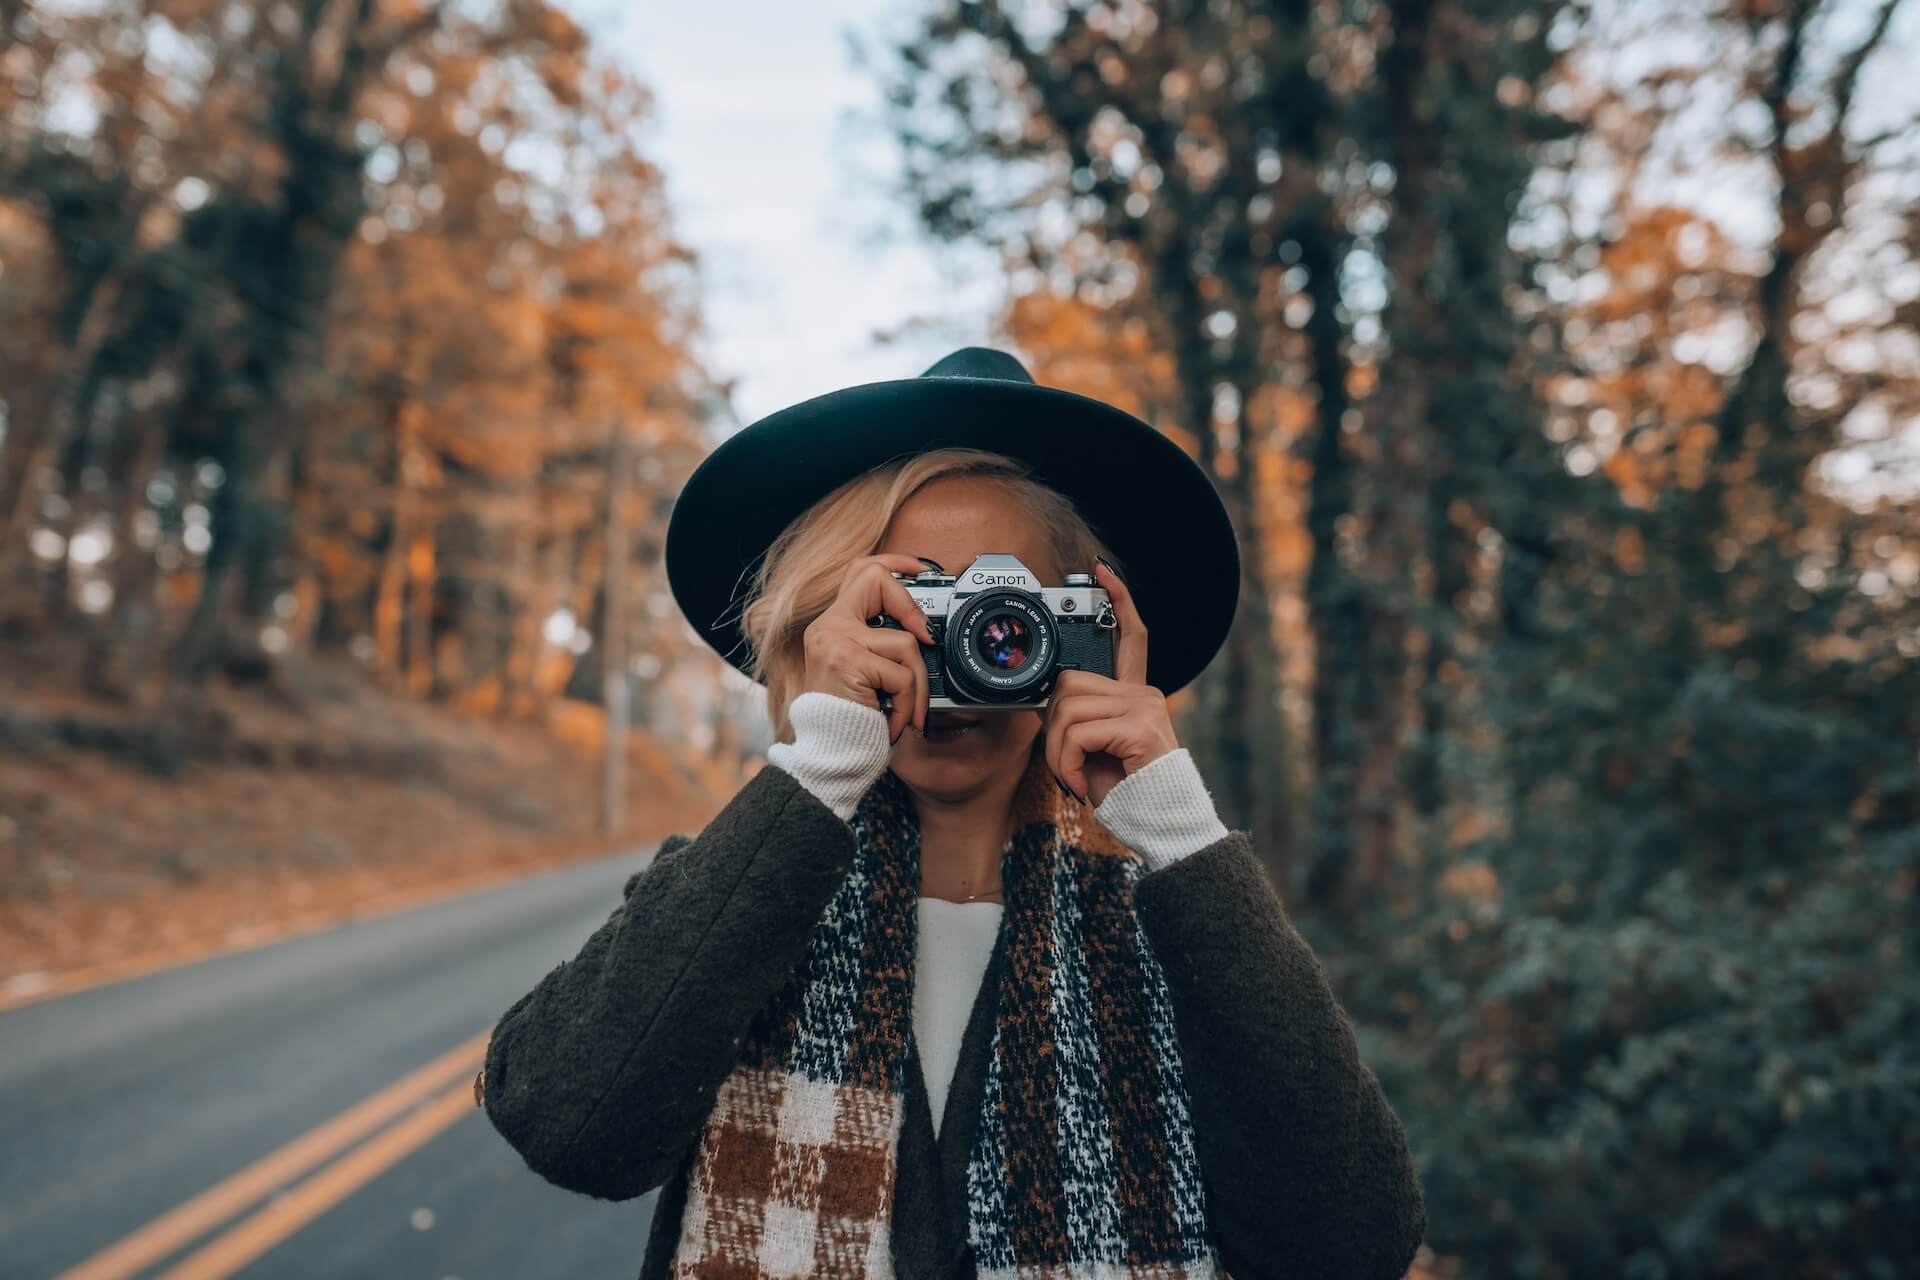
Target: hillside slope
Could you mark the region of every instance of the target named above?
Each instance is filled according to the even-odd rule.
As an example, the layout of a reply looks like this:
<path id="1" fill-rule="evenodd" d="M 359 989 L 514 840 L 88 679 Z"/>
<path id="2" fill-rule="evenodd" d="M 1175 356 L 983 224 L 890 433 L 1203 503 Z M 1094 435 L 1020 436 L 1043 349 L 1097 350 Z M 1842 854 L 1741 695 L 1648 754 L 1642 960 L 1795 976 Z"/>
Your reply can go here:
<path id="1" fill-rule="evenodd" d="M 542 723 L 504 723 L 386 694 L 343 666 L 296 659 L 244 684 L 218 679 L 188 710 L 162 711 L 87 697 L 57 655 L 8 649 L 0 655 L 0 1007 L 78 983 L 258 941 L 578 859 L 601 856 L 702 824 L 740 781 L 711 762 L 668 750 L 637 733 L 629 743 L 628 829 L 611 839 L 597 833 L 600 721 L 595 709 L 568 703 Z"/>

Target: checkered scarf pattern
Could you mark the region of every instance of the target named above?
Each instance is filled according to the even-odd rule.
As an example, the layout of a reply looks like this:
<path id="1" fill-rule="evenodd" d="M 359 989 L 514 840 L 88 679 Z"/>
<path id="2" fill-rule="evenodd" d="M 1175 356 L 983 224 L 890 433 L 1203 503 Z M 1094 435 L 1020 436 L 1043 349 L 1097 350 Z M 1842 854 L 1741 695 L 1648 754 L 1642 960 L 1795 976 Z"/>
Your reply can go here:
<path id="1" fill-rule="evenodd" d="M 980 1113 L 967 1164 L 970 1241 L 982 1280 L 1221 1276 L 1210 1239 L 1168 989 L 1132 908 L 1140 860 L 1059 792 L 1037 748 L 1014 799 L 1015 832 L 1002 858 L 1004 971 Z M 906 786 L 889 770 L 863 797 L 851 821 L 858 848 L 852 867 L 823 913 L 801 964 L 751 1025 L 698 1140 L 672 1271 L 676 1277 L 735 1280 L 802 1276 L 891 1277 L 890 1226 L 905 1099 L 919 877 L 919 821 Z"/>

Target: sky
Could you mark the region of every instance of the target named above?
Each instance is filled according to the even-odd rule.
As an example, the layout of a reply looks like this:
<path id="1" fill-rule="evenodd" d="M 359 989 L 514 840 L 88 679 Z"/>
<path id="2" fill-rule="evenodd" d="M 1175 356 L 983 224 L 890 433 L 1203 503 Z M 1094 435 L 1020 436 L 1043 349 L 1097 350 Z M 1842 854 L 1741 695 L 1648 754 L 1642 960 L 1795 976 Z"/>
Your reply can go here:
<path id="1" fill-rule="evenodd" d="M 876 32 L 891 7 L 885 0 L 812 0 L 804 5 L 753 0 L 655 0 L 642 6 L 577 0 L 569 8 L 596 39 L 656 93 L 656 118 L 648 157 L 662 167 L 677 235 L 700 256 L 707 337 L 700 355 L 715 378 L 732 381 L 735 424 L 716 423 L 719 435 L 811 396 L 862 382 L 914 376 L 954 347 L 988 341 L 1002 285 L 977 251 L 937 251 L 914 233 L 908 207 L 879 188 L 891 151 L 877 123 L 878 90 L 871 73 L 854 68 L 842 31 Z M 875 334 L 916 319 L 923 325 L 892 344 Z"/>

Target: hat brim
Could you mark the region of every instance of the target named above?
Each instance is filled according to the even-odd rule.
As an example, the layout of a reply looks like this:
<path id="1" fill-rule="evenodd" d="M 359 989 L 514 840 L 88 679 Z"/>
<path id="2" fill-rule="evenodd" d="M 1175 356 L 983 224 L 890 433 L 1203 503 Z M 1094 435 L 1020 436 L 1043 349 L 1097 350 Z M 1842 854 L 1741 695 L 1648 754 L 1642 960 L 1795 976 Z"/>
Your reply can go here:
<path id="1" fill-rule="evenodd" d="M 689 477 L 670 516 L 664 554 L 670 589 L 693 628 L 732 665 L 745 672 L 752 654 L 739 625 L 740 602 L 766 549 L 791 522 L 844 482 L 896 458 L 950 446 L 1002 452 L 1029 465 L 1034 478 L 1066 495 L 1117 557 L 1150 637 L 1147 682 L 1169 694 L 1196 678 L 1225 641 L 1237 606 L 1241 575 L 1238 545 L 1230 517 L 1207 475 L 1176 443 L 1122 409 L 1074 392 L 999 378 L 924 376 L 858 385 L 817 396 L 764 417 L 721 443 Z"/>

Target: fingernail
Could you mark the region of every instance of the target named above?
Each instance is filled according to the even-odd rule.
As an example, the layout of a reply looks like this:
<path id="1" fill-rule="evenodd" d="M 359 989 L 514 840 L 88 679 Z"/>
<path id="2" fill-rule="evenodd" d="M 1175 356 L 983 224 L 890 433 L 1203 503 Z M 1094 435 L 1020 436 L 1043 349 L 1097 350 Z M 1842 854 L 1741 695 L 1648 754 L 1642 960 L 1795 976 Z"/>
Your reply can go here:
<path id="1" fill-rule="evenodd" d="M 1096 560 L 1103 565 L 1117 578 L 1121 577 L 1114 566 L 1102 556 L 1096 555 Z"/>
<path id="2" fill-rule="evenodd" d="M 1081 799 L 1064 782 L 1056 778 L 1056 784 L 1064 795 L 1078 803 Z"/>

